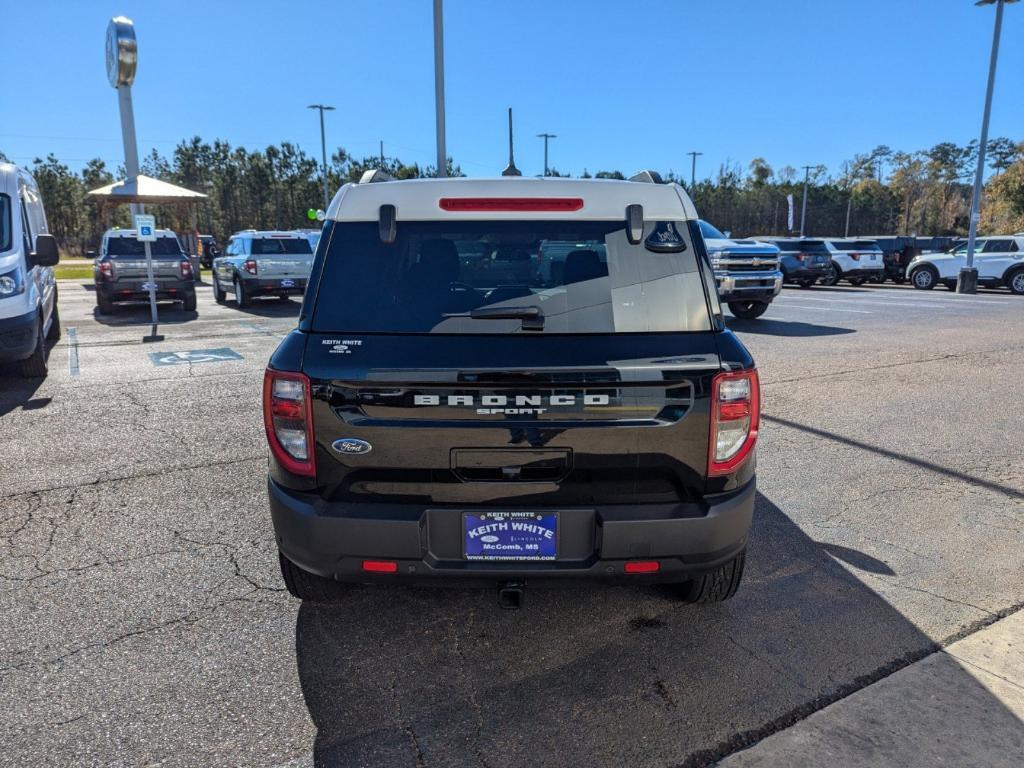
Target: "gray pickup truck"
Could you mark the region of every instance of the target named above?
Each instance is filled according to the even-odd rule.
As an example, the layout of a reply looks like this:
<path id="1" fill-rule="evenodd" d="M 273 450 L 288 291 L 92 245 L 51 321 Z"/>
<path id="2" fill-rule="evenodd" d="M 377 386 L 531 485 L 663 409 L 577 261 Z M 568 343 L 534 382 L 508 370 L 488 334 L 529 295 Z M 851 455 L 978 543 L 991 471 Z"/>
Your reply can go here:
<path id="1" fill-rule="evenodd" d="M 147 301 L 149 297 L 147 267 L 144 243 L 137 240 L 135 229 L 112 229 L 104 234 L 99 252 L 95 257 L 93 268 L 98 310 L 103 314 L 113 313 L 115 303 L 133 301 Z M 192 264 L 173 231 L 161 229 L 156 231 L 157 239 L 150 244 L 157 301 L 177 301 L 185 311 L 195 311 L 197 304 Z"/>
<path id="2" fill-rule="evenodd" d="M 248 307 L 254 297 L 275 296 L 283 300 L 293 295 L 300 296 L 304 294 L 313 262 L 313 250 L 307 237 L 297 231 L 264 231 L 248 230 L 232 236 L 222 256 L 213 260 L 213 291 L 215 300 L 223 305 L 228 302 L 227 294 L 231 292 L 238 307 Z"/>

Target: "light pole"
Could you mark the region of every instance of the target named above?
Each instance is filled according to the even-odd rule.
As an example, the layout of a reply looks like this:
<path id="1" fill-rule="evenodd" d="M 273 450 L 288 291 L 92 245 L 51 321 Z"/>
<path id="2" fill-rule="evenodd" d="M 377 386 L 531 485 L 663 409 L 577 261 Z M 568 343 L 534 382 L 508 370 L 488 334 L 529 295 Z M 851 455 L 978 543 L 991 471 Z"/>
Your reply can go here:
<path id="1" fill-rule="evenodd" d="M 806 165 L 808 166 L 804 166 L 805 172 L 805 177 L 801 215 L 800 237 L 804 237 L 808 189 L 809 175 L 809 170 L 815 166 Z"/>
<path id="2" fill-rule="evenodd" d="M 434 55 L 435 81 L 436 136 L 437 150 L 437 176 L 442 178 L 447 176 L 447 160 L 445 136 L 445 110 L 444 77 L 443 28 L 443 0 L 434 0 L 433 7 Z"/>
<path id="3" fill-rule="evenodd" d="M 537 134 L 538 138 L 544 138 L 544 177 L 549 176 L 548 153 L 548 143 L 550 139 L 557 138 L 556 134 L 545 133 Z"/>
<path id="4" fill-rule="evenodd" d="M 691 174 L 691 191 L 695 185 L 695 176 L 696 158 L 702 155 L 702 152 L 690 151 L 692 152 L 685 153 L 692 157 Z"/>
<path id="5" fill-rule="evenodd" d="M 320 104 L 313 104 L 306 108 L 319 110 L 321 139 L 322 150 L 324 211 L 329 207 L 329 198 L 325 134 L 324 111 L 333 111 L 336 107 Z"/>
<path id="6" fill-rule="evenodd" d="M 976 293 L 978 271 L 974 264 L 974 249 L 978 223 L 980 219 L 980 206 L 991 105 L 993 93 L 1004 6 L 1005 2 L 1017 2 L 1017 0 L 977 0 L 976 6 L 996 4 L 996 13 L 982 125 L 977 164 L 972 196 L 972 201 L 967 248 L 966 263 L 959 273 L 957 283 L 957 293 Z"/>

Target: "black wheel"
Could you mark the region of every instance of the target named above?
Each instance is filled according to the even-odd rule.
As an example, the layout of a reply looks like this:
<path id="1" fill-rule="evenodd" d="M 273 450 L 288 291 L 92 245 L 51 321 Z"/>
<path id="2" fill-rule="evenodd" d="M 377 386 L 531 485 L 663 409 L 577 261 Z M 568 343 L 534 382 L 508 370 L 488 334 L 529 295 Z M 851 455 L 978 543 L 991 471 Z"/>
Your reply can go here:
<path id="1" fill-rule="evenodd" d="M 221 304 L 226 304 L 227 302 L 226 293 L 221 289 L 215 273 L 212 280 L 212 285 L 213 295 L 216 303 Z"/>
<path id="2" fill-rule="evenodd" d="M 759 317 L 765 313 L 769 306 L 769 302 L 753 301 L 736 301 L 728 303 L 728 307 L 734 316 L 741 319 L 754 319 Z"/>
<path id="3" fill-rule="evenodd" d="M 842 276 L 841 270 L 834 262 L 830 262 L 828 273 L 819 281 L 826 286 L 833 286 L 837 285 Z"/>
<path id="4" fill-rule="evenodd" d="M 246 291 L 244 284 L 240 281 L 238 277 L 235 277 L 234 284 L 235 302 L 238 307 L 242 308 L 250 306 L 252 300 Z"/>
<path id="5" fill-rule="evenodd" d="M 290 297 L 286 294 L 279 294 L 277 297 L 279 301 L 285 302 L 289 301 Z"/>
<path id="6" fill-rule="evenodd" d="M 948 290 L 956 292 L 957 285 L 956 281 L 944 281 L 944 285 Z"/>
<path id="7" fill-rule="evenodd" d="M 1024 295 L 1024 269 L 1019 269 L 1007 275 L 1005 282 L 1010 291 L 1017 295 Z"/>
<path id="8" fill-rule="evenodd" d="M 933 289 L 938 281 L 938 271 L 933 267 L 928 265 L 924 265 L 915 268 L 910 275 L 910 279 L 914 288 L 922 290 L 929 290 Z"/>
<path id="9" fill-rule="evenodd" d="M 704 574 L 690 581 L 677 585 L 679 596 L 685 602 L 702 604 L 722 602 L 734 596 L 740 584 L 744 570 L 745 554 L 745 549 L 732 560 L 715 570 Z"/>
<path id="10" fill-rule="evenodd" d="M 348 591 L 347 586 L 331 580 L 311 573 L 302 569 L 279 552 L 279 561 L 283 579 L 290 594 L 299 599 L 314 602 L 336 602 L 345 596 Z"/>
<path id="11" fill-rule="evenodd" d="M 182 303 L 182 307 L 183 311 L 190 312 L 196 311 L 197 305 L 197 297 L 194 290 L 186 295 Z"/>
<path id="12" fill-rule="evenodd" d="M 904 276 L 898 276 L 900 277 L 896 277 L 892 278 L 894 283 L 897 285 L 901 285 L 905 284 L 906 280 Z"/>
<path id="13" fill-rule="evenodd" d="M 803 289 L 807 289 L 812 287 L 815 284 L 816 280 L 802 280 L 798 282 L 799 287 Z"/>
<path id="14" fill-rule="evenodd" d="M 44 378 L 48 371 L 42 318 L 40 317 L 37 322 L 36 339 L 36 344 L 31 355 L 27 358 L 19 362 L 18 366 L 20 377 L 27 378 Z"/>
<path id="15" fill-rule="evenodd" d="M 60 339 L 61 333 L 61 328 L 59 312 L 56 293 L 55 292 L 50 326 L 46 336 L 46 341 L 56 341 Z"/>
<path id="16" fill-rule="evenodd" d="M 864 284 L 867 281 L 863 278 L 852 278 L 848 280 L 849 284 L 858 287 Z"/>
<path id="17" fill-rule="evenodd" d="M 113 314 L 114 310 L 114 305 L 112 301 L 101 293 L 97 292 L 97 305 L 100 313 L 106 315 Z"/>

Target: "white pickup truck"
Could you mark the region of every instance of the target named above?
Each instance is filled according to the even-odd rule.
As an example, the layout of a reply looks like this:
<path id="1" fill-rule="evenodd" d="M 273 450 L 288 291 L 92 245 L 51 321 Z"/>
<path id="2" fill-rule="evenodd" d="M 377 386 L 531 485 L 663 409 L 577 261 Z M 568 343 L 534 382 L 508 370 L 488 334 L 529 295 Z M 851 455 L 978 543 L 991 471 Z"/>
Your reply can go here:
<path id="1" fill-rule="evenodd" d="M 275 296 L 283 300 L 293 295 L 303 295 L 312 266 L 313 252 L 307 236 L 295 231 L 266 231 L 246 230 L 232 236 L 223 254 L 212 261 L 214 299 L 221 304 L 228 303 L 227 293 L 231 293 L 238 307 L 248 307 L 255 296 Z"/>

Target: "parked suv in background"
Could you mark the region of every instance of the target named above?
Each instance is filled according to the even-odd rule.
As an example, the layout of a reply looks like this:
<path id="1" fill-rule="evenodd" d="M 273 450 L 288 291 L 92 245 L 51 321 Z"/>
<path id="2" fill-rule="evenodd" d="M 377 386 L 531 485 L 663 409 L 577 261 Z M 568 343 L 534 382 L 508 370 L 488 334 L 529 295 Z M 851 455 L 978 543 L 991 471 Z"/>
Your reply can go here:
<path id="1" fill-rule="evenodd" d="M 1014 294 L 1024 295 L 1024 235 L 978 238 L 975 243 L 975 265 L 978 270 L 978 284 L 987 287 L 1007 286 Z M 917 256 L 909 265 L 907 275 L 915 288 L 927 290 L 940 283 L 955 291 L 959 270 L 966 265 L 966 242 L 947 253 L 927 253 Z"/>
<path id="2" fill-rule="evenodd" d="M 726 302 L 733 315 L 743 319 L 757 318 L 766 311 L 770 303 L 781 290 L 783 282 L 783 275 L 779 268 L 779 249 L 773 244 L 751 240 L 732 240 L 706 221 L 700 220 L 698 224 L 715 274 L 719 297 Z"/>
<path id="3" fill-rule="evenodd" d="M 213 259 L 221 255 L 221 251 L 215 239 L 212 235 L 200 235 L 199 240 L 201 249 L 200 260 L 201 267 L 211 268 Z"/>
<path id="4" fill-rule="evenodd" d="M 752 357 L 725 325 L 692 202 L 676 183 L 516 178 L 377 181 L 344 185 L 331 203 L 298 324 L 273 353 L 264 379 L 264 418 L 270 448 L 269 499 L 284 581 L 295 597 L 324 601 L 344 594 L 340 582 L 454 582 L 499 585 L 504 604 L 517 605 L 525 583 L 591 578 L 609 581 L 675 583 L 685 601 L 708 602 L 728 599 L 740 584 L 755 495 L 755 447 L 759 421 L 759 384 Z M 567 250 L 560 269 L 545 276 L 539 268 L 543 251 Z"/>
<path id="5" fill-rule="evenodd" d="M 312 264 L 313 251 L 307 237 L 295 231 L 260 231 L 250 230 L 232 235 L 223 255 L 213 261 L 213 291 L 215 300 L 222 304 L 227 303 L 227 294 L 231 292 L 238 307 L 248 307 L 254 297 L 273 295 L 283 300 L 291 295 L 303 295 Z"/>
<path id="6" fill-rule="evenodd" d="M 43 203 L 34 178 L 25 170 L 11 164 L 0 163 L 0 364 L 15 363 L 20 376 L 32 378 L 43 377 L 47 374 L 46 341 L 56 341 L 60 335 L 60 322 L 57 304 L 57 289 L 52 267 L 58 263 L 58 252 L 55 238 L 49 234 Z"/>
<path id="7" fill-rule="evenodd" d="M 874 242 L 867 240 L 837 239 L 828 239 L 824 241 L 831 255 L 830 266 L 830 274 L 821 280 L 822 285 L 834 286 L 843 278 L 853 285 L 858 286 L 866 282 L 876 282 L 883 283 L 885 279 L 885 268 L 882 250 Z"/>
<path id="8" fill-rule="evenodd" d="M 104 233 L 99 252 L 94 263 L 93 270 L 98 310 L 103 314 L 113 313 L 115 303 L 130 301 L 149 301 L 147 260 L 145 254 L 145 243 L 138 240 L 134 229 L 112 229 Z M 149 242 L 157 300 L 180 302 L 184 311 L 195 311 L 197 304 L 192 264 L 173 231 L 158 228 L 155 242 Z"/>
<path id="9" fill-rule="evenodd" d="M 820 279 L 827 277 L 831 273 L 830 262 L 831 255 L 823 240 L 804 238 L 756 238 L 761 242 L 766 242 L 776 246 L 780 251 L 780 268 L 783 275 L 784 282 L 798 285 L 803 288 L 810 288 Z"/>

